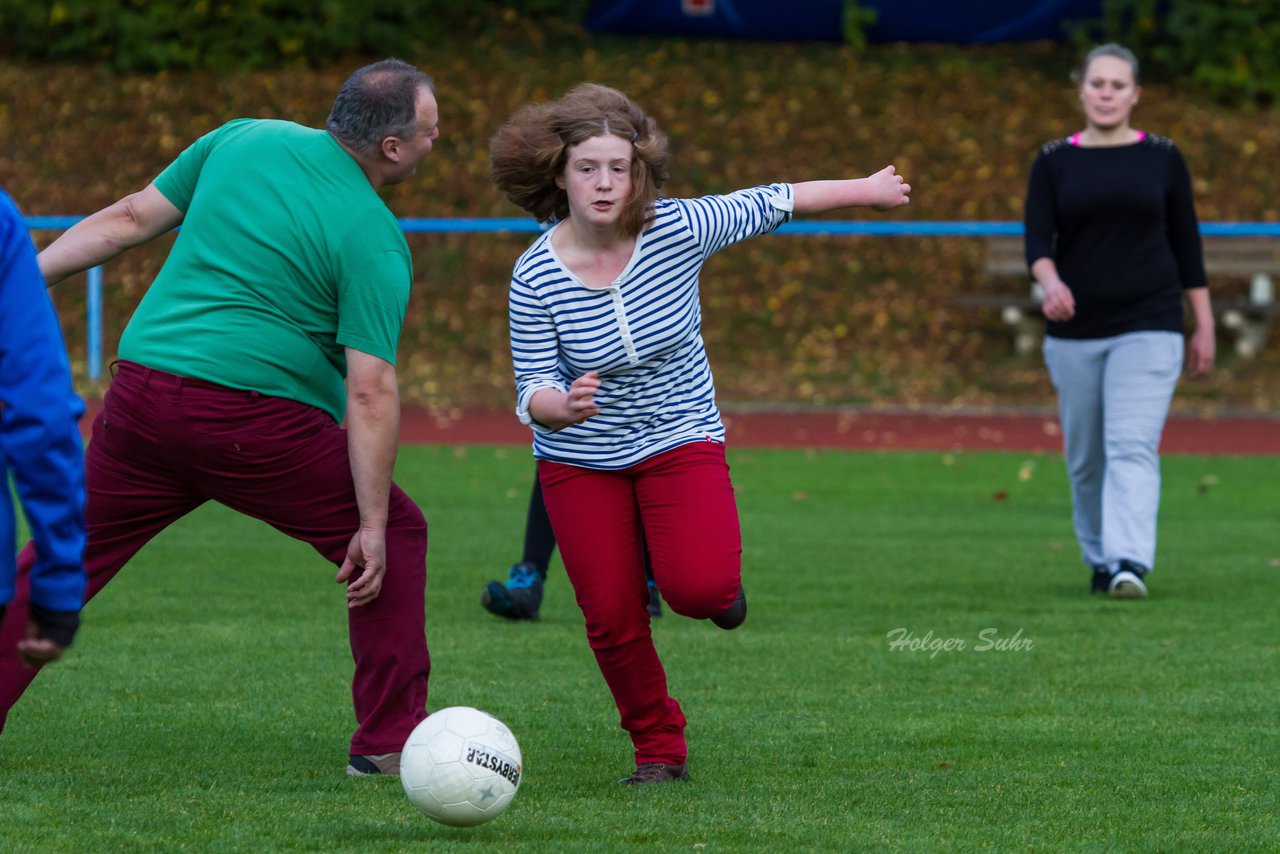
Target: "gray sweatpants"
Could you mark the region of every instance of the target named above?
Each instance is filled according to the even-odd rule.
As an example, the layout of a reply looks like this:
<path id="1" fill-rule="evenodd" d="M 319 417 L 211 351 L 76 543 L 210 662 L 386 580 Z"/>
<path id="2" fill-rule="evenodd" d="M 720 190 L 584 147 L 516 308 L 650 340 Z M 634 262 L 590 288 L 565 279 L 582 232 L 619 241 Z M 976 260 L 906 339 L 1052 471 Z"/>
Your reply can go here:
<path id="1" fill-rule="evenodd" d="M 1043 348 L 1046 364 L 1059 397 L 1059 410 L 1064 436 L 1064 453 L 1071 484 L 1075 530 L 1084 561 L 1091 566 L 1105 565 L 1113 571 L 1123 558 L 1153 569 L 1160 488 L 1159 445 L 1169 406 L 1183 365 L 1184 341 L 1179 333 L 1148 330 L 1108 338 L 1079 340 L 1046 337 Z"/>

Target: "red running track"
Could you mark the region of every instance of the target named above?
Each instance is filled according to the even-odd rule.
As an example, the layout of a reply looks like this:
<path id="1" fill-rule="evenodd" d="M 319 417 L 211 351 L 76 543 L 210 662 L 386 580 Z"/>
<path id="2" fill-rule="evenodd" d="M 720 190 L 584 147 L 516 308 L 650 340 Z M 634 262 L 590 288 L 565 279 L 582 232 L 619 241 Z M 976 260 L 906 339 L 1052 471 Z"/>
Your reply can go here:
<path id="1" fill-rule="evenodd" d="M 1055 415 L 1040 413 L 968 413 L 726 409 L 724 415 L 731 447 L 799 447 L 832 449 L 1001 450 L 1060 452 L 1061 432 Z M 1280 455 L 1280 417 L 1198 417 L 1173 414 L 1167 423 L 1161 451 L 1178 454 Z M 510 410 L 463 409 L 437 410 L 406 409 L 402 416 L 402 435 L 404 442 L 431 444 L 527 444 L 530 440 L 529 429 L 520 424 Z"/>

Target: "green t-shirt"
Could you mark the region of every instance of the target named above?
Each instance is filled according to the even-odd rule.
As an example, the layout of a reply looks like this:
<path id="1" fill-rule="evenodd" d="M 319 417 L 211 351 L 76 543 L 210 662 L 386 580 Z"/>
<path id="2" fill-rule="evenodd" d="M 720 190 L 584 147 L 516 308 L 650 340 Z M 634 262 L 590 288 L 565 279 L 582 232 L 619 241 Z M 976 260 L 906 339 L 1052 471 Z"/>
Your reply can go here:
<path id="1" fill-rule="evenodd" d="M 125 329 L 119 345 L 120 358 L 174 374 L 295 400 L 320 408 L 340 421 L 345 413 L 346 346 L 393 363 L 412 281 L 411 257 L 401 229 L 356 162 L 327 132 L 281 121 L 235 120 L 198 139 L 154 180 L 159 191 L 186 215 L 171 253 Z"/>

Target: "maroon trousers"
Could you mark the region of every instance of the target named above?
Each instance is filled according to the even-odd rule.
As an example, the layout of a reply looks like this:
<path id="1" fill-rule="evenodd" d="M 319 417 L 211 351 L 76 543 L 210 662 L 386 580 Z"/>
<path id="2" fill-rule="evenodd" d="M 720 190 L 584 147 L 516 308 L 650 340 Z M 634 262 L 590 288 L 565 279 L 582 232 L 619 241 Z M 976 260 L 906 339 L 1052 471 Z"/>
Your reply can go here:
<path id="1" fill-rule="evenodd" d="M 669 695 L 665 672 L 652 641 L 643 555 L 647 544 L 656 584 L 672 611 L 701 620 L 721 613 L 731 606 L 741 586 L 741 538 L 736 506 L 723 444 L 704 441 L 684 445 L 622 470 L 608 471 L 540 461 L 539 477 L 563 561 L 585 619 L 588 641 L 634 745 L 636 763 L 659 762 L 678 764 L 686 761 L 685 717 L 678 703 Z"/>
<path id="2" fill-rule="evenodd" d="M 183 378 L 122 361 L 96 419 L 86 456 L 88 542 L 85 557 L 88 580 L 86 601 L 100 591 L 152 537 L 208 500 L 216 501 L 312 545 L 328 562 L 339 566 L 360 523 L 344 430 L 322 411 L 297 402 Z M 362 755 L 399 751 L 415 725 L 425 717 L 429 663 L 425 634 L 426 522 L 420 510 L 405 493 L 393 485 L 386 539 L 386 570 L 380 594 L 371 604 L 348 610 L 350 644 L 355 664 L 352 691 L 357 725 L 349 752 Z M 29 579 L 34 553 L 30 544 L 19 557 L 17 594 L 0 624 L 0 725 L 38 671 L 23 667 L 14 648 L 27 623 Z"/>

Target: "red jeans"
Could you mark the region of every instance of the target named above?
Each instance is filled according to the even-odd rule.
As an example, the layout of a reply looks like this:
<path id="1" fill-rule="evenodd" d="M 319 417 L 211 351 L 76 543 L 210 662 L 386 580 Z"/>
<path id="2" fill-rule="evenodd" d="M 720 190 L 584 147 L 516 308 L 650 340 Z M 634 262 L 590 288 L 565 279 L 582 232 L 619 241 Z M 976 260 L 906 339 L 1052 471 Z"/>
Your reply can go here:
<path id="1" fill-rule="evenodd" d="M 681 446 L 622 470 L 597 470 L 540 460 L 539 471 L 544 497 L 565 566 L 586 622 L 587 638 L 621 715 L 621 726 L 632 736 L 636 764 L 648 762 L 682 763 L 686 760 L 685 718 L 677 701 L 668 694 L 666 675 L 651 638 L 643 551 L 647 543 L 656 584 L 673 612 L 703 620 L 730 608 L 741 586 L 741 539 L 736 506 L 723 444 L 704 441 Z"/>
<path id="2" fill-rule="evenodd" d="M 321 410 L 296 402 L 180 377 L 122 362 L 96 419 L 86 455 L 88 541 L 85 556 L 88 579 L 86 601 L 103 588 L 136 552 L 164 528 L 211 499 L 312 545 L 329 563 L 340 565 L 359 522 L 345 431 Z M 357 725 L 349 752 L 360 755 L 399 751 L 415 725 L 425 717 L 429 663 L 425 634 L 425 561 L 428 528 L 420 510 L 398 487 L 393 486 L 386 540 L 386 570 L 380 595 L 370 604 L 347 611 L 350 643 L 355 663 L 352 691 Z M 38 671 L 23 667 L 14 649 L 27 621 L 29 576 L 35 553 L 29 544 L 19 557 L 17 593 L 0 625 L 0 725 Z"/>

